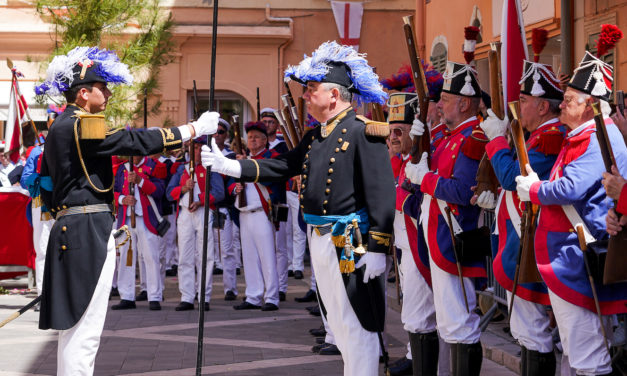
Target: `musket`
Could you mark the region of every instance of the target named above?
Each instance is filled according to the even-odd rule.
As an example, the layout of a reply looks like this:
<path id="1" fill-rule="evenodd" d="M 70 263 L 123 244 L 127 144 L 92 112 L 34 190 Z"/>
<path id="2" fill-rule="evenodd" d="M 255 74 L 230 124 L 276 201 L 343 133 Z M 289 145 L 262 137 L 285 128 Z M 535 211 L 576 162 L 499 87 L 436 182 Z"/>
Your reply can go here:
<path id="1" fill-rule="evenodd" d="M 284 136 L 284 140 L 289 150 L 291 150 L 294 148 L 294 144 L 289 133 L 286 122 L 283 116 L 281 111 L 275 110 L 274 113 L 275 117 L 276 117 L 282 132 Z"/>
<path id="2" fill-rule="evenodd" d="M 130 217 L 131 227 L 133 230 L 136 226 L 136 220 L 135 205 L 131 205 L 130 207 L 131 213 L 131 219 Z M 135 184 L 129 181 L 129 195 L 134 198 L 135 196 Z M 133 156 L 129 156 L 129 173 L 132 173 L 134 169 L 134 163 Z M 126 255 L 128 256 L 126 257 L 132 257 L 132 250 L 129 249 L 130 253 L 131 251 L 131 256 Z M 127 263 L 128 265 L 128 260 Z"/>
<path id="3" fill-rule="evenodd" d="M 256 103 L 257 117 L 257 121 L 260 121 L 261 119 L 260 106 L 260 89 L 258 86 L 256 89 Z"/>
<path id="4" fill-rule="evenodd" d="M 426 82 L 424 70 L 419 56 L 416 49 L 413 27 L 413 16 L 403 16 L 404 25 L 403 28 L 404 30 L 412 73 L 412 78 L 418 97 L 418 105 L 419 111 L 418 118 L 425 126 L 425 130 L 422 136 L 414 138 L 412 148 L 410 153 L 411 157 L 411 163 L 416 164 L 420 161 L 421 157 L 424 152 L 430 154 L 431 145 L 430 144 L 430 133 L 427 124 L 427 116 L 429 104 L 428 88 Z"/>
<path id="5" fill-rule="evenodd" d="M 464 283 L 460 258 L 461 257 L 458 253 L 455 236 L 453 228 L 450 208 L 447 206 L 445 209 L 447 216 L 447 221 L 451 238 L 453 249 L 458 275 L 459 280 L 463 294 L 466 309 L 469 314 L 469 308 L 466 291 Z"/>
<path id="6" fill-rule="evenodd" d="M 378 103 L 371 103 L 372 107 L 372 120 L 379 122 L 386 122 L 386 120 L 384 112 L 382 106 Z"/>
<path id="7" fill-rule="evenodd" d="M 584 232 L 584 228 L 582 224 L 577 224 L 576 227 L 577 234 L 583 258 L 586 271 L 591 288 L 592 293 L 596 311 L 604 341 L 605 346 L 607 350 L 608 354 L 610 354 L 610 350 L 606 334 L 605 327 L 603 323 L 599 301 L 597 293 L 594 279 L 590 269 L 588 258 L 586 253 L 589 252 Z M 606 261 L 607 264 L 607 258 Z"/>
<path id="8" fill-rule="evenodd" d="M 299 130 L 295 127 L 294 120 L 292 117 L 292 112 L 290 108 L 289 100 L 287 95 L 282 95 L 281 98 L 284 105 L 282 110 L 282 114 L 287 126 L 288 131 L 292 140 L 292 143 L 296 145 L 296 144 L 300 143 L 301 139 Z"/>
<path id="9" fill-rule="evenodd" d="M 189 179 L 193 182 L 195 178 L 195 169 L 196 163 L 195 159 L 194 140 L 190 140 L 189 149 L 189 159 L 190 157 L 189 166 L 189 173 L 190 177 Z M 194 120 L 197 120 L 199 115 L 198 112 L 198 102 L 196 82 L 197 81 L 193 80 L 193 116 Z M 194 188 L 189 192 L 188 199 L 189 197 L 188 208 L 190 208 L 194 201 Z"/>
<path id="10" fill-rule="evenodd" d="M 232 139 L 236 142 L 233 142 L 237 145 L 234 149 L 235 153 L 241 155 L 245 155 L 245 151 L 241 134 L 239 126 L 239 115 L 232 115 L 232 125 L 234 132 L 234 138 Z M 240 207 L 247 207 L 247 198 L 246 193 L 244 188 L 238 194 L 238 198 Z"/>
<path id="11" fill-rule="evenodd" d="M 604 270 L 603 283 L 606 284 L 619 282 L 627 280 L 627 270 L 624 265 L 627 265 L 627 252 L 625 252 L 625 244 L 627 244 L 627 225 L 616 235 L 610 236 L 609 239 Z M 593 102 L 592 106 L 594 113 L 594 119 L 596 126 L 596 134 L 604 164 L 607 172 L 612 173 L 611 166 L 617 166 L 603 116 L 601 111 L 599 102 Z M 620 219 L 622 216 L 617 210 L 616 213 Z M 618 204 L 614 199 L 614 208 Z"/>
<path id="12" fill-rule="evenodd" d="M 201 276 L 199 299 L 199 311 L 198 328 L 197 345 L 196 376 L 201 376 L 202 372 L 203 358 L 204 322 L 204 309 L 206 285 L 208 242 L 207 235 L 210 230 L 210 211 L 211 175 L 211 167 L 206 167 L 206 174 L 204 191 L 205 195 L 204 206 L 203 250 L 202 248 Z M 217 31 L 218 21 L 218 0 L 214 0 L 213 5 L 213 13 L 211 41 L 211 56 L 210 79 L 209 102 L 209 109 L 214 111 L 215 81 L 216 55 L 217 39 L 218 35 Z M 212 140 L 212 136 L 208 135 L 207 142 L 207 146 L 211 149 Z"/>
<path id="13" fill-rule="evenodd" d="M 624 91 L 620 90 L 616 92 L 616 101 L 615 99 L 616 105 L 616 110 L 623 116 L 625 116 L 625 100 Z M 624 135 L 625 142 L 627 145 L 627 135 Z"/>
<path id="14" fill-rule="evenodd" d="M 491 43 L 491 49 L 488 53 L 488 57 L 490 80 L 491 109 L 498 118 L 502 120 L 505 116 L 505 112 L 503 106 L 503 96 L 500 72 L 500 61 L 499 57 L 500 51 L 500 42 Z M 499 182 L 489 159 L 485 152 L 479 164 L 476 176 L 477 186 L 475 192 L 477 196 L 486 191 L 491 191 L 496 198 Z"/>
<path id="15" fill-rule="evenodd" d="M 305 122 L 302 118 L 299 118 L 298 110 L 291 92 L 291 90 L 287 81 L 283 81 L 286 89 L 287 97 L 291 114 L 295 129 L 302 135 L 304 131 L 302 124 Z"/>

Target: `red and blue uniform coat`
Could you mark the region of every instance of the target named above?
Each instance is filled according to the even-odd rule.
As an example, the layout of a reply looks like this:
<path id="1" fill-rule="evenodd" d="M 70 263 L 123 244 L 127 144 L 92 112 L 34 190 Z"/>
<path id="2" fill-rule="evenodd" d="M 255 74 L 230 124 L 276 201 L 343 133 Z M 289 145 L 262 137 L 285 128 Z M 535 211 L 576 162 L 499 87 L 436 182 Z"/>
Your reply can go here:
<path id="1" fill-rule="evenodd" d="M 511 292 L 513 288 L 515 272 L 520 244 L 520 239 L 511 219 L 506 200 L 511 199 L 519 217 L 522 216 L 522 209 L 525 204 L 520 202 L 516 189 L 516 183 L 515 178 L 521 173 L 515 150 L 510 149 L 508 142 L 503 136 L 491 140 L 486 147 L 486 151 L 503 190 L 498 201 L 496 212 L 496 233 L 492 236 L 498 245 L 497 253 L 493 260 L 493 269 L 495 277 L 499 284 Z M 530 165 L 542 181 L 547 179 L 560 151 L 565 134 L 565 127 L 555 118 L 541 125 L 531 133 L 526 143 Z M 546 305 L 550 304 L 547 289 L 545 283 L 520 283 L 517 288 L 516 295 L 528 301 Z"/>
<path id="2" fill-rule="evenodd" d="M 182 194 L 182 187 L 186 184 L 190 177 L 189 172 L 185 165 L 179 164 L 176 173 L 173 175 L 167 188 L 167 198 L 171 201 L 177 202 L 184 194 Z M 221 174 L 211 172 L 211 189 L 209 201 L 210 210 L 215 210 L 216 208 L 215 203 L 224 200 L 224 186 Z M 207 175 L 205 167 L 198 163 L 194 169 L 195 183 L 199 188 L 200 193 L 199 193 L 198 197 L 194 197 L 194 202 L 199 202 L 202 207 L 205 203 L 205 193 L 204 189 L 206 184 L 206 177 Z"/>
<path id="3" fill-rule="evenodd" d="M 593 237 L 599 240 L 607 239 L 605 218 L 609 209 L 613 204 L 601 184 L 602 174 L 605 170 L 596 134 L 596 129 L 593 119 L 583 124 L 568 134 L 548 180 L 536 182 L 531 186 L 530 193 L 531 202 L 541 206 L 535 241 L 536 262 L 543 279 L 550 290 L 562 299 L 596 313 L 594 301 L 576 231 L 565 214 L 562 205 L 573 205 Z M 606 285 L 597 282 L 596 286 L 602 314 L 607 315 L 627 312 L 627 283 L 618 283 Z M 606 119 L 608 135 L 619 171 L 627 171 L 627 150 L 621 134 L 610 119 Z"/>
<path id="4" fill-rule="evenodd" d="M 430 200 L 428 216 L 423 215 L 426 226 L 426 239 L 431 257 L 437 266 L 448 273 L 457 275 L 454 250 L 449 228 L 447 221 L 441 212 L 436 199 L 444 200 L 463 231 L 469 231 L 478 227 L 480 208 L 469 203 L 473 193 L 470 188 L 476 185 L 476 175 L 480 159 L 485 151 L 486 138 L 479 126 L 479 120 L 475 117 L 471 117 L 450 132 L 441 131 L 442 137 L 436 140 L 437 146 L 431 160 L 431 171 L 426 174 L 420 187 L 421 192 L 426 193 L 424 200 Z M 462 263 L 462 274 L 466 277 L 486 277 L 486 268 L 484 262 L 473 262 L 471 263 Z"/>
<path id="5" fill-rule="evenodd" d="M 627 215 L 627 184 L 622 188 L 616 208 L 617 212 L 623 215 Z"/>
<path id="6" fill-rule="evenodd" d="M 146 157 L 143 162 L 139 167 L 134 167 L 133 170 L 142 178 L 143 182 L 142 186 L 135 185 L 135 189 L 139 191 L 140 202 L 142 210 L 142 216 L 147 229 L 153 234 L 157 234 L 158 219 L 148 199 L 148 195 L 152 196 L 155 202 L 157 208 L 160 212 L 160 203 L 165 190 L 163 180 L 153 176 L 156 163 L 153 159 Z M 129 172 L 125 164 L 119 166 L 116 172 L 114 186 L 114 196 L 116 205 L 118 205 L 118 214 L 117 229 L 127 223 L 127 220 L 131 220 L 127 216 L 127 205 L 119 205 L 119 197 L 122 196 L 130 195 L 128 177 Z"/>

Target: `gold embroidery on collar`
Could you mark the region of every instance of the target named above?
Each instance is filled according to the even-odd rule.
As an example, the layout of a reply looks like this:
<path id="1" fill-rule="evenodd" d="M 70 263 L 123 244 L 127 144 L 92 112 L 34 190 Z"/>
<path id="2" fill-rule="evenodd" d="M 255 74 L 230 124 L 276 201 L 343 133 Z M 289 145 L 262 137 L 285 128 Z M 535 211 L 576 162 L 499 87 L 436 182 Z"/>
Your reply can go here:
<path id="1" fill-rule="evenodd" d="M 353 107 L 349 107 L 346 109 L 327 121 L 327 125 L 321 125 L 321 134 L 323 138 L 325 138 L 329 136 L 333 131 L 337 125 L 347 114 L 352 108 Z"/>

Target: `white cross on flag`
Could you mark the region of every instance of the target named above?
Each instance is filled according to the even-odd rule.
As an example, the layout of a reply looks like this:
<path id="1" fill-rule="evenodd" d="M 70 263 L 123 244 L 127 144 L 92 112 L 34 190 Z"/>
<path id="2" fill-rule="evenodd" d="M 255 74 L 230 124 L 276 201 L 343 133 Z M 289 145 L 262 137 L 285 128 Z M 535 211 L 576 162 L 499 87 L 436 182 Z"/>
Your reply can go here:
<path id="1" fill-rule="evenodd" d="M 351 46 L 357 51 L 359 50 L 360 35 L 363 12 L 363 4 L 360 2 L 353 2 L 331 1 L 331 5 L 338 30 L 341 44 Z"/>

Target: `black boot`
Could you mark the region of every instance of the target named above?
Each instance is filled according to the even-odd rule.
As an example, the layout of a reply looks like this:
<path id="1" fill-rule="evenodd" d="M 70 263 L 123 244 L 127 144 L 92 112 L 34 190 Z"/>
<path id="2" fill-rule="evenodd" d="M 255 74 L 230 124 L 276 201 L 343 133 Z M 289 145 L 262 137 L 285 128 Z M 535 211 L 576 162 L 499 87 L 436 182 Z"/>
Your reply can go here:
<path id="1" fill-rule="evenodd" d="M 412 360 L 404 357 L 390 365 L 387 372 L 387 376 L 398 376 L 413 375 L 412 364 Z"/>
<path id="2" fill-rule="evenodd" d="M 416 333 L 409 333 L 410 344 L 412 356 L 413 374 L 415 376 L 436 376 L 438 368 L 439 340 L 437 332 L 436 331 L 424 334 Z"/>
<path id="3" fill-rule="evenodd" d="M 521 373 L 521 376 L 551 376 L 555 375 L 556 365 L 556 360 L 553 352 L 546 353 L 525 349 L 523 346 L 523 353 L 526 355 L 525 358 L 521 358 L 522 368 L 526 373 Z"/>
<path id="4" fill-rule="evenodd" d="M 482 350 L 481 343 L 479 342 L 473 344 L 451 344 L 451 353 L 452 375 L 455 376 L 478 376 L 480 375 L 482 360 Z"/>

